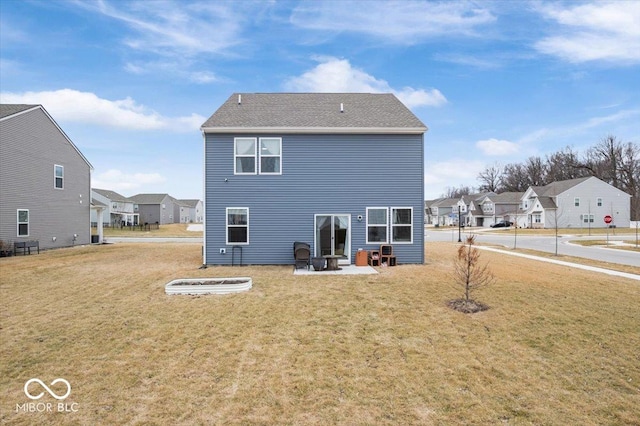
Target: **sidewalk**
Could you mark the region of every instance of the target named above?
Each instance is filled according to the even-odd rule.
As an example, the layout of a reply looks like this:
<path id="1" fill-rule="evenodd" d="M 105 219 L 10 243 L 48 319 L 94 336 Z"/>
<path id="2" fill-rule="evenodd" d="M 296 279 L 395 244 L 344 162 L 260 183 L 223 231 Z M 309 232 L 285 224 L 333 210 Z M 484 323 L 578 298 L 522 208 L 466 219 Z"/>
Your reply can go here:
<path id="1" fill-rule="evenodd" d="M 633 274 L 619 271 L 585 265 L 547 258 L 545 257 L 536 256 L 490 247 L 480 246 L 474 246 L 479 249 L 501 253 L 514 256 L 556 264 L 600 273 L 627 278 L 634 280 L 640 281 L 640 275 Z"/>

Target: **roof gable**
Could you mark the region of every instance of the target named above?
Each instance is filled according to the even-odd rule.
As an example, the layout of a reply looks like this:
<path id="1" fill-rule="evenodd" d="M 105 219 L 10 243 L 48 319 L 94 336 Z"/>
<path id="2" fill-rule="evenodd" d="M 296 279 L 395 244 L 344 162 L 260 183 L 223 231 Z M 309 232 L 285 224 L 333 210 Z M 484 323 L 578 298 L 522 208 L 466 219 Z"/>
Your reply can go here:
<path id="1" fill-rule="evenodd" d="M 538 196 L 546 196 L 551 197 L 556 196 L 578 185 L 587 180 L 592 178 L 594 176 L 588 176 L 590 177 L 585 177 L 567 180 L 561 181 L 557 181 L 549 184 L 535 191 Z"/>
<path id="2" fill-rule="evenodd" d="M 179 199 L 178 201 L 184 205 L 195 209 L 200 201 L 199 199 Z"/>
<path id="3" fill-rule="evenodd" d="M 92 165 L 57 123 L 46 110 L 42 105 L 14 104 L 0 104 L 0 121 L 8 120 L 22 114 L 37 110 L 41 110 L 44 114 L 72 147 L 87 165 L 89 166 L 90 170 L 94 169 Z"/>
<path id="4" fill-rule="evenodd" d="M 128 198 L 114 191 L 102 189 L 92 188 L 93 191 L 107 198 L 112 201 L 131 202 Z"/>
<path id="5" fill-rule="evenodd" d="M 0 119 L 3 119 L 7 117 L 33 109 L 39 107 L 39 105 L 21 104 L 0 104 Z"/>
<path id="6" fill-rule="evenodd" d="M 321 132 L 338 133 L 405 133 L 422 134 L 428 129 L 409 109 L 392 94 L 350 93 L 234 93 L 200 128 L 206 133 L 271 131 L 294 133 L 317 133 Z"/>
<path id="7" fill-rule="evenodd" d="M 163 203 L 168 196 L 170 202 L 173 198 L 166 194 L 136 194 L 128 199 L 132 201 L 137 204 L 159 204 Z"/>

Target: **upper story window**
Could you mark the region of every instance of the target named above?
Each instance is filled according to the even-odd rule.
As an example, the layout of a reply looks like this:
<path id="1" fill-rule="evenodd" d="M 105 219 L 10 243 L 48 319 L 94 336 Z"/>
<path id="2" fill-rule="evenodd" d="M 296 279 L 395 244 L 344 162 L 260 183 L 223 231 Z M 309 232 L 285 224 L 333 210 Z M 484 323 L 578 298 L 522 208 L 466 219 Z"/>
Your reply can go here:
<path id="1" fill-rule="evenodd" d="M 603 202 L 602 198 L 597 198 L 597 205 L 598 207 L 602 207 L 603 203 Z"/>
<path id="2" fill-rule="evenodd" d="M 63 189 L 64 185 L 64 167 L 60 165 L 54 165 L 54 188 L 59 189 Z"/>
<path id="3" fill-rule="evenodd" d="M 281 138 L 260 138 L 260 174 L 281 174 Z"/>
<path id="4" fill-rule="evenodd" d="M 282 139 L 276 137 L 250 138 L 247 137 L 243 138 L 234 138 L 234 174 L 239 175 L 245 174 L 248 175 L 263 174 L 280 175 L 282 172 Z"/>
<path id="5" fill-rule="evenodd" d="M 574 198 L 574 205 L 575 207 L 579 207 L 580 205 L 580 199 L 581 198 L 578 197 Z"/>
<path id="6" fill-rule="evenodd" d="M 412 243 L 413 231 L 412 221 L 413 213 L 413 207 L 391 207 L 391 243 Z"/>
<path id="7" fill-rule="evenodd" d="M 388 239 L 388 208 L 384 207 L 374 207 L 366 209 L 366 226 L 367 230 L 366 241 L 367 244 L 376 243 L 387 243 Z"/>
<path id="8" fill-rule="evenodd" d="M 17 209 L 17 237 L 24 237 L 29 236 L 29 209 Z"/>
<path id="9" fill-rule="evenodd" d="M 256 174 L 256 138 L 234 138 L 234 174 Z"/>

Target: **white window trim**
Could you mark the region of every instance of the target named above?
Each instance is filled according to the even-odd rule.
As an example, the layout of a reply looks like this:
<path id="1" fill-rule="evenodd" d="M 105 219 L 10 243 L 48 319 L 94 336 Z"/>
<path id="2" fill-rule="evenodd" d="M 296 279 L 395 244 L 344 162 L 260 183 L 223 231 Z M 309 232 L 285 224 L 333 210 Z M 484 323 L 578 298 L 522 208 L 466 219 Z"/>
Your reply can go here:
<path id="1" fill-rule="evenodd" d="M 595 216 L 594 214 L 584 213 L 586 214 L 581 214 L 581 221 L 583 224 L 594 223 L 595 223 Z"/>
<path id="2" fill-rule="evenodd" d="M 366 244 L 388 244 L 389 238 L 389 231 L 390 229 L 389 224 L 390 220 L 389 213 L 389 207 L 366 207 L 366 225 L 365 232 Z M 384 226 L 386 227 L 386 233 L 384 241 L 369 241 L 369 235 L 368 230 L 369 226 L 382 226 L 379 224 L 369 224 L 369 209 L 374 210 L 386 210 L 385 214 L 386 222 Z"/>
<path id="3" fill-rule="evenodd" d="M 603 198 L 599 197 L 597 199 L 597 205 L 598 207 L 602 207 L 603 205 Z"/>
<path id="4" fill-rule="evenodd" d="M 249 226 L 250 222 L 249 209 L 248 207 L 227 207 L 225 211 L 225 232 L 226 236 L 225 237 L 227 245 L 249 245 Z M 245 225 L 229 225 L 228 220 L 229 210 L 233 209 L 245 209 L 247 216 L 247 224 Z M 246 226 L 247 230 L 247 242 L 229 242 L 229 227 L 244 227 Z"/>
<path id="5" fill-rule="evenodd" d="M 30 235 L 30 213 L 29 209 L 17 209 L 16 218 L 17 219 L 16 232 L 17 237 L 29 237 Z M 20 222 L 19 218 L 22 211 L 26 211 L 27 213 L 27 218 L 28 218 L 27 222 Z M 23 224 L 27 224 L 27 234 L 25 235 L 21 235 L 20 232 L 20 225 Z"/>
<path id="6" fill-rule="evenodd" d="M 234 175 L 257 175 L 259 167 L 258 155 L 257 150 L 258 152 L 258 142 L 257 138 L 253 137 L 235 137 L 234 140 L 234 144 L 233 148 L 234 152 Z M 237 169 L 237 158 L 241 157 L 242 158 L 247 157 L 247 158 L 251 156 L 247 155 L 237 155 L 237 141 L 240 139 L 246 140 L 249 139 L 253 140 L 254 144 L 254 152 L 253 156 L 254 160 L 254 172 L 239 172 Z"/>
<path id="7" fill-rule="evenodd" d="M 579 197 L 575 197 L 574 200 L 574 207 L 580 207 L 580 199 Z"/>
<path id="8" fill-rule="evenodd" d="M 54 189 L 61 189 L 60 190 L 64 189 L 64 166 L 56 164 L 54 164 Z M 62 180 L 62 186 L 59 188 L 56 186 L 56 182 L 58 177 L 56 174 L 56 170 L 59 166 L 60 167 L 62 171 L 62 176 L 60 177 Z"/>
<path id="9" fill-rule="evenodd" d="M 413 244 L 414 223 L 413 214 L 413 207 L 405 206 L 407 207 L 396 207 L 390 207 L 390 216 L 389 220 L 390 226 L 390 232 L 389 239 L 391 240 L 391 244 Z M 393 241 L 393 230 L 394 226 L 404 226 L 402 227 L 410 226 L 411 232 L 411 236 L 410 241 Z M 411 216 L 411 224 L 399 224 L 393 225 L 393 211 L 401 209 L 407 209 L 411 211 L 410 218 Z"/>
<path id="10" fill-rule="evenodd" d="M 282 137 L 260 137 L 256 147 L 259 152 L 259 154 L 255 160 L 259 163 L 258 165 L 260 169 L 259 174 L 264 175 L 282 175 L 283 164 L 282 163 Z M 280 166 L 278 172 L 262 172 L 262 164 L 261 160 L 263 156 L 261 152 L 261 143 L 263 139 L 277 139 L 279 143 L 279 155 L 264 155 L 265 158 L 279 158 L 280 162 L 279 161 Z"/>

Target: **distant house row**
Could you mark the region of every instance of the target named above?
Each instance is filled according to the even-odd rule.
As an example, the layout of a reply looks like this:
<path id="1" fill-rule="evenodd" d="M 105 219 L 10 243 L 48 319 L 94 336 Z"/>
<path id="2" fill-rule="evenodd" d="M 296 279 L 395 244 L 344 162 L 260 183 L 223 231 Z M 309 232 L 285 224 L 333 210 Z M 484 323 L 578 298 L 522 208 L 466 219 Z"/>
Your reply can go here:
<path id="1" fill-rule="evenodd" d="M 157 223 L 161 225 L 175 223 L 203 223 L 203 202 L 198 199 L 177 199 L 165 193 L 161 194 L 138 194 L 131 197 L 126 197 L 114 191 L 102 189 L 92 188 L 92 199 L 99 202 L 105 206 L 102 218 L 103 226 L 114 227 Z M 96 226 L 98 221 L 98 213 L 92 210 L 91 215 L 92 226 Z"/>
<path id="2" fill-rule="evenodd" d="M 630 195 L 595 177 L 584 177 L 575 179 L 555 182 L 541 187 L 532 186 L 524 192 L 507 192 L 498 194 L 489 192 L 467 195 L 457 198 L 442 198 L 425 202 L 425 223 L 440 226 L 457 226 L 459 222 L 465 226 L 488 227 L 500 221 L 509 221 L 526 228 L 570 228 L 605 227 L 609 226 L 630 227 Z"/>

